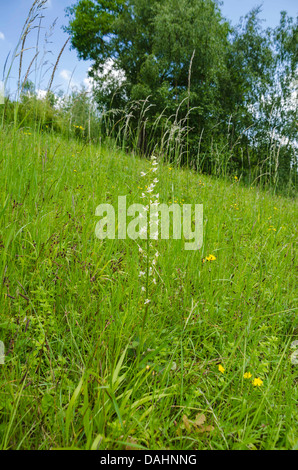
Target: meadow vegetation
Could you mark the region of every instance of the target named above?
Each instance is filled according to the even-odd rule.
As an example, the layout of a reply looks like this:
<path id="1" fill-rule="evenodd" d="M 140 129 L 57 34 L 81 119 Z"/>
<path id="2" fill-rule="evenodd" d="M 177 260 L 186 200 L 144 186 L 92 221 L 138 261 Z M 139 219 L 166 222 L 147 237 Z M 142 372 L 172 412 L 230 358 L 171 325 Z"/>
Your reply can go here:
<path id="1" fill-rule="evenodd" d="M 122 125 L 115 128 L 117 112 L 109 110 L 99 115 L 84 90 L 75 93 L 58 106 L 50 92 L 43 101 L 36 97 L 28 84 L 16 100 L 8 99 L 0 109 L 0 289 L 1 293 L 0 340 L 5 344 L 5 363 L 0 366 L 0 449 L 82 449 L 253 450 L 298 449 L 297 417 L 297 348 L 298 343 L 296 257 L 297 235 L 297 203 L 294 174 L 279 189 L 274 177 L 262 179 L 262 167 L 257 165 L 245 181 L 240 167 L 227 166 L 221 158 L 220 148 L 205 150 L 211 164 L 209 174 L 186 158 L 189 142 L 183 121 L 176 120 L 177 135 L 165 128 L 161 140 L 155 141 L 154 120 L 151 127 L 152 152 L 148 155 L 140 151 L 138 125 L 130 125 L 130 115 L 118 110 Z M 107 203 L 117 207 L 118 196 L 127 196 L 127 204 L 142 203 L 144 194 L 166 204 L 204 204 L 203 247 L 196 251 L 185 251 L 184 240 L 164 240 L 98 239 L 95 235 L 97 205 Z M 141 99 L 138 103 L 144 115 L 147 102 Z M 167 117 L 169 128 L 174 123 Z"/>
<path id="2" fill-rule="evenodd" d="M 101 203 L 117 204 L 117 195 L 128 195 L 129 202 L 139 202 L 146 185 L 141 173 L 150 170 L 150 162 L 124 153 L 116 147 L 87 144 L 76 138 L 66 139 L 52 131 L 2 127 L 1 132 L 1 338 L 6 346 L 5 365 L 0 367 L 1 445 L 3 449 L 20 448 L 42 449 L 63 447 L 113 449 L 133 448 L 154 449 L 247 449 L 297 448 L 297 366 L 291 362 L 291 345 L 297 338 L 297 294 L 294 275 L 297 214 L 297 202 L 253 187 L 246 187 L 237 179 L 223 180 L 162 164 L 157 169 L 160 202 L 204 204 L 204 245 L 200 251 L 185 252 L 183 240 L 152 241 L 151 254 L 159 253 L 157 263 L 151 265 L 158 284 L 150 283 L 148 295 L 143 293 L 141 248 L 146 252 L 147 246 L 129 239 L 100 241 L 95 237 L 96 207 Z M 144 306 L 147 295 L 151 303 Z M 254 378 L 263 381 L 254 385 Z M 145 326 L 144 315 L 148 307 Z"/>

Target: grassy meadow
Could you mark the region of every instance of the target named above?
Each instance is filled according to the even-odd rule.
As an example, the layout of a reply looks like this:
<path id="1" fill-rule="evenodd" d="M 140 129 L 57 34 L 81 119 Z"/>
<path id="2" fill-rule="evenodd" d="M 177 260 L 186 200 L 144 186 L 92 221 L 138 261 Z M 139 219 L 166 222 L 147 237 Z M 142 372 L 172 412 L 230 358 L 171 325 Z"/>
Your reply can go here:
<path id="1" fill-rule="evenodd" d="M 5 364 L 0 366 L 0 449 L 110 449 L 191 450 L 298 449 L 297 368 L 294 349 L 298 331 L 295 245 L 297 241 L 297 201 L 251 186 L 244 186 L 240 178 L 217 179 L 166 163 L 158 154 L 155 191 L 161 202 L 169 204 L 204 204 L 204 243 L 200 251 L 185 251 L 184 240 L 104 240 L 95 237 L 97 205 L 107 203 L 117 208 L 118 196 L 127 196 L 128 204 L 141 203 L 153 176 L 151 160 L 122 152 L 113 145 L 97 145 L 74 138 L 67 139 L 51 131 L 4 125 L 0 130 L 0 217 L 1 298 L 0 337 L 5 346 Z"/>

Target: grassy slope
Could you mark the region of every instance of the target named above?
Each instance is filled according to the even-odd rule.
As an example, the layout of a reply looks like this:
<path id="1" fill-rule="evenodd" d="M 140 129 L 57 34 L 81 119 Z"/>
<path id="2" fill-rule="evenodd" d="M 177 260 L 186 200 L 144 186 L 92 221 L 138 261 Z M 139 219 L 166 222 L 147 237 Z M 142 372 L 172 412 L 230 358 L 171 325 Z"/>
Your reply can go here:
<path id="1" fill-rule="evenodd" d="M 290 362 L 291 344 L 295 337 L 295 242 L 297 218 L 297 202 L 263 193 L 255 188 L 245 188 L 235 180 L 227 182 L 160 165 L 158 170 L 160 202 L 204 203 L 204 247 L 198 252 L 184 251 L 182 241 L 152 242 L 151 253 L 160 252 L 156 268 L 157 285 L 150 285 L 148 313 L 141 344 L 139 335 L 146 310 L 140 275 L 144 263 L 136 242 L 129 240 L 100 242 L 94 235 L 96 206 L 105 201 L 117 205 L 117 195 L 128 195 L 128 203 L 138 202 L 147 182 L 139 174 L 150 167 L 150 163 L 116 151 L 93 147 L 74 141 L 65 141 L 54 135 L 2 131 L 0 137 L 0 208 L 1 306 L 0 337 L 6 344 L 6 363 L 1 367 L 0 402 L 0 448 L 45 449 L 63 447 L 114 449 L 129 447 L 156 449 L 196 449 L 297 448 L 297 367 Z M 217 260 L 203 263 L 202 258 L 212 253 Z M 264 382 L 259 388 L 251 381 L 259 377 Z M 252 378 L 244 379 L 245 372 L 251 372 Z"/>

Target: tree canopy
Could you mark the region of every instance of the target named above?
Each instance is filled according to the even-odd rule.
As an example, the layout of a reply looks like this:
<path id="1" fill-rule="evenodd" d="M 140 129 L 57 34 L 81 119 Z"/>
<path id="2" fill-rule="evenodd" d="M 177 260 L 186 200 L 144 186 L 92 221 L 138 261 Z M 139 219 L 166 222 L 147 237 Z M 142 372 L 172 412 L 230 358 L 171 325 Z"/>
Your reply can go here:
<path id="1" fill-rule="evenodd" d="M 228 135 L 229 149 L 241 142 L 247 151 L 253 150 L 257 158 L 272 137 L 273 129 L 278 136 L 292 142 L 296 139 L 297 108 L 293 104 L 297 82 L 297 24 L 282 11 L 279 27 L 264 29 L 259 18 L 260 7 L 256 7 L 244 17 L 234 29 L 221 13 L 220 2 L 212 0 L 130 0 L 80 0 L 67 9 L 69 24 L 65 29 L 70 34 L 72 47 L 77 50 L 79 58 L 94 61 L 90 74 L 96 84 L 95 96 L 100 108 L 107 110 L 113 108 L 124 109 L 129 102 L 148 100 L 151 106 L 146 116 L 149 124 L 166 110 L 168 115 L 180 113 L 188 116 L 189 136 L 189 147 L 194 156 L 199 148 L 209 149 L 211 140 L 219 142 Z M 113 63 L 113 71 L 107 72 L 107 62 Z M 119 83 L 115 70 L 123 77 Z"/>

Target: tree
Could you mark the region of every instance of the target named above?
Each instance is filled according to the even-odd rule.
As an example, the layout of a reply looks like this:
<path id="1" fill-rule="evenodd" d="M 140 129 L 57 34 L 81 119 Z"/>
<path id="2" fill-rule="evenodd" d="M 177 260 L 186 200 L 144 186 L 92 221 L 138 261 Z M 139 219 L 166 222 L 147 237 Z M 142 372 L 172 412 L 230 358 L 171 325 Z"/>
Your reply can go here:
<path id="1" fill-rule="evenodd" d="M 290 148 L 294 142 L 297 134 L 296 124 L 297 120 L 297 96 L 295 101 L 295 82 L 297 85 L 297 24 L 282 11 L 280 23 L 275 29 L 262 29 L 259 17 L 260 7 L 256 7 L 248 14 L 233 32 L 229 60 L 230 79 L 228 84 L 229 92 L 225 95 L 230 97 L 226 106 L 236 107 L 237 111 L 234 115 L 232 121 L 234 138 L 239 140 L 239 135 L 243 136 L 240 141 L 247 154 L 253 155 L 254 164 L 262 167 L 263 172 L 271 175 L 273 166 L 278 165 L 289 171 L 291 166 L 293 153 Z M 286 142 L 289 152 L 282 151 L 283 156 L 281 161 L 277 161 L 271 149 L 283 146 Z"/>
<path id="2" fill-rule="evenodd" d="M 21 96 L 23 101 L 25 97 L 29 98 L 35 96 L 36 94 L 35 86 L 33 82 L 32 81 L 27 79 L 26 81 L 22 83 L 21 90 Z"/>
<path id="3" fill-rule="evenodd" d="M 152 152 L 149 135 L 154 135 L 154 145 L 168 132 L 172 137 L 178 125 L 187 136 L 187 154 L 194 162 L 200 152 L 204 154 L 203 170 L 208 171 L 212 168 L 213 149 L 233 167 L 251 170 L 252 161 L 258 166 L 266 148 L 272 140 L 273 129 L 284 138 L 292 139 L 296 130 L 297 111 L 285 105 L 293 95 L 293 87 L 297 78 L 297 24 L 283 12 L 279 27 L 274 30 L 264 29 L 259 18 L 260 7 L 254 8 L 235 29 L 221 15 L 220 2 L 213 0 L 80 0 L 67 10 L 69 21 L 66 31 L 70 34 L 72 47 L 76 49 L 80 58 L 94 61 L 89 75 L 94 79 L 96 100 L 101 110 L 118 109 L 112 127 L 118 131 L 121 126 L 127 136 L 128 120 L 132 130 L 130 134 L 144 152 Z M 243 162 L 243 152 L 248 156 Z"/>
<path id="4" fill-rule="evenodd" d="M 102 107 L 109 108 L 112 101 L 114 106 L 123 107 L 130 100 L 144 100 L 150 96 L 152 118 L 159 115 L 166 107 L 169 113 L 175 112 L 177 104 L 186 103 L 180 108 L 183 113 L 191 107 L 198 109 L 193 116 L 193 122 L 198 122 L 201 128 L 212 127 L 218 117 L 220 104 L 220 84 L 222 75 L 226 75 L 226 50 L 228 46 L 229 25 L 223 20 L 217 3 L 211 0 L 157 0 L 103 1 L 81 0 L 67 10 L 71 20 L 66 30 L 70 33 L 72 45 L 78 52 L 79 57 L 93 60 L 94 64 L 90 74 L 98 85 L 97 98 Z M 103 73 L 108 60 L 112 60 L 114 70 L 123 71 L 125 78 L 120 91 L 119 84 L 111 80 L 108 88 L 103 82 Z"/>

